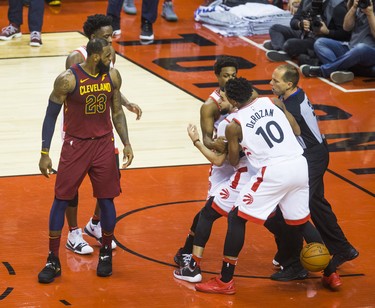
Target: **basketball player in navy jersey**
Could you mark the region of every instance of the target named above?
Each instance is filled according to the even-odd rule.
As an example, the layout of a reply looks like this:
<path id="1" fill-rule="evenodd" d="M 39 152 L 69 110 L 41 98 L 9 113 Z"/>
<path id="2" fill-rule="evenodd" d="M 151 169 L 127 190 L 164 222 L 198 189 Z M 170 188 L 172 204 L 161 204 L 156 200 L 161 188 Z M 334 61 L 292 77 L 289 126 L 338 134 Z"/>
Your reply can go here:
<path id="1" fill-rule="evenodd" d="M 66 216 L 69 227 L 69 231 L 66 244 L 65 246 L 70 250 L 81 255 L 93 253 L 93 248 L 82 238 L 82 229 L 78 227 L 77 215 L 78 207 L 78 194 L 69 205 L 66 211 Z M 112 24 L 112 17 L 101 14 L 89 15 L 83 25 L 83 30 L 85 35 L 88 39 L 99 38 L 106 39 L 111 46 L 112 43 L 112 35 L 113 31 Z M 99 241 L 101 241 L 100 206 L 96 204 L 94 213 L 85 227 L 85 233 Z M 65 68 L 68 69 L 75 64 L 84 62 L 86 60 L 87 56 L 86 46 L 81 46 L 70 53 L 66 60 Z M 135 114 L 138 121 L 142 115 L 142 109 L 136 104 L 132 103 L 121 93 L 121 101 L 122 105 Z M 125 168 L 129 166 L 133 159 L 133 154 L 130 142 L 128 142 L 126 149 L 128 153 L 127 158 L 127 164 L 124 165 Z M 112 57 L 111 66 L 114 65 L 116 58 L 115 50 L 111 47 L 111 51 Z M 116 244 L 113 240 L 112 245 L 112 249 L 116 249 Z M 127 131 L 127 126 L 125 128 Z"/>
<path id="2" fill-rule="evenodd" d="M 102 246 L 100 250 L 97 271 L 98 276 L 104 277 L 112 275 L 112 251 L 111 244 L 116 221 L 116 212 L 113 199 L 119 195 L 121 190 L 114 149 L 113 124 L 125 148 L 128 142 L 125 117 L 121 104 L 121 76 L 115 68 L 110 69 L 111 57 L 111 46 L 105 39 L 92 39 L 87 45 L 87 60 L 81 64 L 74 65 L 56 78 L 53 90 L 50 95 L 42 130 L 42 147 L 39 168 L 42 174 L 48 178 L 52 168 L 52 163 L 49 152 L 57 117 L 64 104 L 64 110 L 65 136 L 62 147 L 55 187 L 55 196 L 50 213 L 49 226 L 49 253 L 46 264 L 38 276 L 38 282 L 43 283 L 49 283 L 62 274 L 59 256 L 59 250 L 65 212 L 69 203 L 77 195 L 78 189 L 84 178 L 88 174 L 91 180 L 94 195 L 97 199 L 101 210 L 102 236 Z M 124 160 L 126 161 L 128 152 L 124 149 Z"/>
<path id="3" fill-rule="evenodd" d="M 274 70 L 270 84 L 272 85 L 272 90 L 284 103 L 286 108 L 295 118 L 301 129 L 301 135 L 296 137 L 304 151 L 304 155 L 308 163 L 309 179 L 309 206 L 312 220 L 315 226 L 320 233 L 325 244 L 330 252 L 333 256 L 333 264 L 337 267 L 347 261 L 355 259 L 359 254 L 357 250 L 349 243 L 338 223 L 335 215 L 330 204 L 324 197 L 324 184 L 323 180 L 324 174 L 327 169 L 329 160 L 329 154 L 325 140 L 320 131 L 313 107 L 303 90 L 298 87 L 299 73 L 295 67 L 289 64 L 285 64 L 279 66 Z M 299 261 L 299 253 L 302 247 L 302 239 L 292 235 L 293 229 L 289 227 L 290 231 L 278 232 L 282 237 L 277 238 L 278 249 L 277 260 L 283 266 L 282 270 L 272 275 L 270 279 L 282 281 L 287 281 L 300 278 L 304 278 L 306 270 L 303 269 Z M 266 226 L 272 233 L 284 221 L 279 210 L 276 215 L 267 221 Z M 333 277 L 331 277 L 330 284 L 334 287 L 335 282 Z"/>

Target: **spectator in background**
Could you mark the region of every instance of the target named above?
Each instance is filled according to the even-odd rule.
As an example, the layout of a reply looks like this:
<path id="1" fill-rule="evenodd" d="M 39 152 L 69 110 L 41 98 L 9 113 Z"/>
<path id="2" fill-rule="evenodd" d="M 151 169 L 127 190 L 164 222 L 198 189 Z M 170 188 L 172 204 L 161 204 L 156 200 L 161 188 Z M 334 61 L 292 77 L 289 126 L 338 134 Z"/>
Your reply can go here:
<path id="1" fill-rule="evenodd" d="M 35 47 L 39 47 L 42 45 L 41 34 L 43 21 L 44 11 L 44 0 L 31 0 L 26 3 L 28 6 L 28 24 L 30 32 L 30 46 Z M 6 41 L 11 40 L 22 36 L 21 27 L 23 23 L 23 8 L 24 4 L 23 1 L 17 0 L 9 0 L 8 16 L 9 24 L 8 26 L 3 28 L 0 34 L 0 40 Z"/>
<path id="2" fill-rule="evenodd" d="M 327 38 L 320 38 L 315 42 L 314 47 L 316 53 L 323 65 L 319 66 L 302 65 L 300 68 L 302 73 L 305 77 L 328 77 L 334 82 L 339 84 L 353 80 L 355 75 L 370 77 L 375 77 L 375 23 L 374 8 L 372 0 L 358 1 L 360 0 L 349 0 L 348 4 L 349 10 L 345 17 L 343 26 L 346 31 L 353 31 L 349 43 L 342 42 Z"/>
<path id="3" fill-rule="evenodd" d="M 346 5 L 343 0 L 328 0 L 324 1 L 318 0 L 302 0 L 290 23 L 290 27 L 277 24 L 272 26 L 269 31 L 271 42 L 266 41 L 263 46 L 268 50 L 266 55 L 269 60 L 276 62 L 290 60 L 298 57 L 299 65 L 308 63 L 317 65 L 318 61 L 315 55 L 313 46 L 316 39 L 320 37 L 326 37 L 342 41 L 347 41 L 350 37 L 350 33 L 343 30 L 343 23 L 344 17 L 347 11 Z"/>
<path id="4" fill-rule="evenodd" d="M 167 20 L 173 22 L 178 20 L 178 18 L 174 11 L 172 0 L 164 0 L 162 12 L 161 16 Z M 127 14 L 132 15 L 136 15 L 137 13 L 137 9 L 135 5 L 134 4 L 134 0 L 125 0 L 123 6 L 124 12 Z"/>

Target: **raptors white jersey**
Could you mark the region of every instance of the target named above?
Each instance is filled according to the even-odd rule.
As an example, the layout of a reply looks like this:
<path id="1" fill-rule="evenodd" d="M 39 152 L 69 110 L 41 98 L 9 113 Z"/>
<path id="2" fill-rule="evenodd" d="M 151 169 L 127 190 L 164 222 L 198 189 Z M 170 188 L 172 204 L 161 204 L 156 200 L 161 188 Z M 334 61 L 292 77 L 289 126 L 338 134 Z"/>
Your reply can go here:
<path id="1" fill-rule="evenodd" d="M 211 93 L 210 98 L 214 100 L 214 101 L 217 106 L 218 110 L 220 110 L 221 109 L 219 103 L 219 102 L 221 99 L 220 93 L 220 89 L 218 87 L 216 90 Z M 217 133 L 218 128 L 220 123 L 226 118 L 228 114 L 223 114 L 225 115 L 220 115 L 220 116 L 214 123 L 214 128 L 215 128 L 213 137 L 215 138 L 218 136 Z M 224 135 L 222 136 L 225 136 L 225 132 Z"/>
<path id="2" fill-rule="evenodd" d="M 243 138 L 240 143 L 251 165 L 257 168 L 273 165 L 288 159 L 292 159 L 302 154 L 303 150 L 296 138 L 290 124 L 285 115 L 269 98 L 256 98 L 252 103 L 240 109 L 235 115 L 234 120 L 241 125 Z"/>
<path id="3" fill-rule="evenodd" d="M 216 166 L 212 164 L 210 169 L 209 178 L 208 198 L 212 196 L 213 193 L 217 188 L 219 184 L 229 179 L 233 172 L 233 167 L 226 160 L 222 166 Z M 225 137 L 225 126 L 219 131 L 219 127 L 221 122 L 226 118 L 228 114 L 220 116 L 214 123 L 214 129 L 213 138 L 217 138 L 217 137 L 221 136 Z M 221 100 L 220 93 L 220 89 L 218 88 L 210 94 L 210 98 L 212 98 L 216 104 L 220 111 L 219 100 Z"/>
<path id="4" fill-rule="evenodd" d="M 256 174 L 257 170 L 252 166 L 251 166 L 249 161 L 246 157 L 243 151 L 239 152 L 240 158 L 238 164 L 232 168 L 232 172 L 227 180 L 223 181 L 217 186 L 216 190 L 212 192 L 213 197 L 214 195 L 214 200 L 212 204 L 212 208 L 225 217 L 233 207 L 238 196 L 244 185 L 249 182 L 252 176 Z M 219 125 L 218 130 L 218 136 L 225 135 L 225 130 L 228 124 L 232 121 L 235 116 L 235 112 L 227 116 Z M 224 163 L 230 165 L 228 160 Z"/>

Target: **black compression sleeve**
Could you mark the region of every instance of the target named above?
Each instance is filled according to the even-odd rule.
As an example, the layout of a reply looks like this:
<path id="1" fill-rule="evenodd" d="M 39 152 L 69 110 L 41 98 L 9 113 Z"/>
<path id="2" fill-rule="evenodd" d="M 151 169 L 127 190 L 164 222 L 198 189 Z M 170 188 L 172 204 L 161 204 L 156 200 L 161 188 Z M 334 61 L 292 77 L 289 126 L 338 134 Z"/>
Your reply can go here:
<path id="1" fill-rule="evenodd" d="M 53 102 L 49 100 L 43 124 L 42 131 L 42 149 L 49 149 L 50 147 L 52 138 L 54 131 L 57 118 L 62 106 L 62 104 L 58 104 Z"/>

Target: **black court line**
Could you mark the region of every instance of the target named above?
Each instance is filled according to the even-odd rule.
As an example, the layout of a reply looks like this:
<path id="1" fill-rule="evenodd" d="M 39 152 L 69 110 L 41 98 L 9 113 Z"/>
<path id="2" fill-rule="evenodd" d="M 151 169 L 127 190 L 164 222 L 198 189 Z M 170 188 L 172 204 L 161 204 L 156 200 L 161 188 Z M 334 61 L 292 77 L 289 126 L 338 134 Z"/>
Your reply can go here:
<path id="1" fill-rule="evenodd" d="M 121 220 L 126 217 L 131 215 L 145 210 L 152 209 L 157 207 L 173 205 L 191 203 L 204 202 L 207 200 L 187 200 L 183 201 L 180 201 L 164 203 L 152 205 L 132 210 L 121 215 L 116 218 L 116 224 Z M 114 237 L 116 244 L 125 251 L 138 257 L 158 264 L 164 265 L 169 267 L 178 268 L 177 265 L 155 259 L 139 253 L 129 248 L 122 244 Z M 252 279 L 265 279 L 270 280 L 270 276 L 263 276 L 247 275 L 235 274 L 234 277 Z M 355 274 L 340 275 L 340 277 L 347 277 L 362 276 L 366 275 L 362 273 L 358 273 Z M 218 275 L 221 274 L 218 272 L 206 271 L 202 270 L 202 273 Z M 317 279 L 322 277 L 308 277 L 308 279 Z"/>
<path id="2" fill-rule="evenodd" d="M 329 172 L 335 176 L 346 182 L 351 185 L 368 194 L 373 197 L 375 197 L 375 194 L 368 190 L 355 183 L 341 175 L 337 173 L 330 169 L 327 169 L 327 172 Z"/>
<path id="3" fill-rule="evenodd" d="M 9 287 L 1 294 L 0 295 L 0 300 L 4 300 L 13 290 L 15 288 Z"/>
<path id="4" fill-rule="evenodd" d="M 11 263 L 6 262 L 2 262 L 4 266 L 5 266 L 8 271 L 9 275 L 16 275 L 15 271 L 11 265 L 9 264 Z"/>

